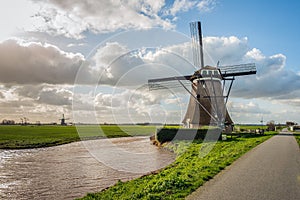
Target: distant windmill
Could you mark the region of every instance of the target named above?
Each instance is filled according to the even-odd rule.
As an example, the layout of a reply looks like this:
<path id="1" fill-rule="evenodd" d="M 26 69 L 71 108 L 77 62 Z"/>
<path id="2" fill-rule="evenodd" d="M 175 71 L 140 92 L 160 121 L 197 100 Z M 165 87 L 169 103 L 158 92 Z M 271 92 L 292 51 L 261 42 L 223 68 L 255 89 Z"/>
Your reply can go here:
<path id="1" fill-rule="evenodd" d="M 176 87 L 176 83 L 183 87 L 190 95 L 190 99 L 183 122 L 188 128 L 198 128 L 207 125 L 211 125 L 223 127 L 225 125 L 229 126 L 233 124 L 232 120 L 226 108 L 226 106 L 235 76 L 241 76 L 253 74 L 256 74 L 256 68 L 254 63 L 219 67 L 219 61 L 216 67 L 208 66 L 204 66 L 202 38 L 201 23 L 199 22 L 192 22 L 190 25 L 192 40 L 192 45 L 194 65 L 200 68 L 191 75 L 171 77 L 166 78 L 152 79 L 148 80 L 148 83 L 150 90 L 166 89 Z M 184 81 L 190 81 L 192 87 L 191 91 L 184 85 Z M 225 89 L 226 81 L 230 81 L 229 87 L 226 94 Z"/>
<path id="2" fill-rule="evenodd" d="M 65 118 L 64 114 L 63 114 L 61 119 L 58 119 L 62 122 L 60 123 L 62 126 L 66 126 L 67 125 L 66 120 L 69 120 L 69 118 Z"/>

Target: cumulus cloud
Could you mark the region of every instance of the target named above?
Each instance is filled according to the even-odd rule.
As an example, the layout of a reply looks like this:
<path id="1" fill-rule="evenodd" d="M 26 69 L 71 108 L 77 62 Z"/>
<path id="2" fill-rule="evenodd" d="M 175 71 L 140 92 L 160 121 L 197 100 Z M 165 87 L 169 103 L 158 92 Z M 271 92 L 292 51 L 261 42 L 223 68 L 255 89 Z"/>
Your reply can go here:
<path id="1" fill-rule="evenodd" d="M 223 65 L 230 65 L 254 62 L 257 67 L 257 74 L 248 76 L 237 77 L 237 79 L 234 83 L 232 94 L 234 97 L 255 98 L 278 98 L 296 91 L 300 89 L 300 77 L 297 73 L 287 70 L 285 65 L 286 57 L 281 54 L 277 54 L 269 56 L 264 55 L 259 49 L 249 47 L 248 38 L 229 37 L 204 37 L 205 64 L 215 66 L 218 60 Z M 100 83 L 114 85 L 119 84 L 119 86 L 126 85 L 143 84 L 147 83 L 147 80 L 153 78 L 159 78 L 192 74 L 196 69 L 190 64 L 192 58 L 191 53 L 190 42 L 155 49 L 140 49 L 137 51 L 131 51 L 124 46 L 118 43 L 108 43 L 103 48 L 98 50 L 94 57 L 96 65 L 105 68 L 105 72 L 101 78 Z"/>
<path id="2" fill-rule="evenodd" d="M 159 16 L 160 12 L 165 5 L 165 0 L 151 1 L 147 0 L 127 1 L 123 1 L 103 0 L 99 1 L 93 0 L 68 0 L 64 1 L 54 0 L 42 1 L 44 2 L 34 1 L 42 5 L 42 10 L 35 17 L 44 19 L 44 26 L 39 27 L 40 31 L 45 31 L 54 34 L 62 35 L 79 39 L 83 37 L 82 33 L 89 30 L 96 33 L 113 32 L 120 29 L 126 30 L 129 29 L 142 29 L 157 26 L 165 28 L 170 28 L 173 26 L 170 21 Z"/>
<path id="3" fill-rule="evenodd" d="M 286 62 L 286 58 L 283 54 L 278 54 L 270 56 L 265 56 L 253 57 L 249 60 L 249 53 L 245 57 L 247 61 L 256 63 L 257 68 L 257 72 L 256 76 L 242 77 L 238 78 L 236 85 L 233 91 L 233 95 L 238 97 L 240 96 L 246 98 L 255 98 L 259 97 L 266 98 L 279 98 L 283 96 L 288 95 L 299 90 L 300 86 L 300 76 L 294 72 L 290 70 L 286 69 L 285 60 Z"/>
<path id="4" fill-rule="evenodd" d="M 86 43 L 71 43 L 66 46 L 68 47 L 70 48 L 71 47 L 86 46 L 88 44 Z"/>
<path id="5" fill-rule="evenodd" d="M 240 113 L 263 114 L 270 114 L 270 111 L 264 109 L 259 106 L 260 105 L 256 103 L 249 101 L 251 102 L 246 103 L 236 102 L 229 102 L 227 106 L 229 109 L 231 113 Z"/>
<path id="6" fill-rule="evenodd" d="M 168 15 L 175 16 L 179 13 L 182 12 L 186 12 L 195 8 L 196 8 L 201 12 L 208 12 L 214 9 L 216 5 L 216 0 L 199 0 L 201 1 L 195 0 L 175 0 L 173 4 L 170 8 L 165 10 L 165 14 Z M 176 18 L 177 17 L 173 18 L 176 19 Z"/>
<path id="7" fill-rule="evenodd" d="M 126 89 L 122 91 L 110 94 L 101 93 L 97 94 L 97 95 L 95 99 L 95 104 L 100 107 L 112 107 L 117 108 L 126 107 L 135 108 L 139 108 L 142 106 L 146 107 L 147 106 L 155 104 L 159 104 L 161 100 L 161 98 L 157 96 L 153 93 L 149 93 L 146 88 L 139 88 L 141 89 L 131 90 Z M 137 109 L 141 111 L 144 109 Z"/>
<path id="8" fill-rule="evenodd" d="M 196 8 L 202 12 L 206 12 L 209 11 L 215 7 L 215 0 L 176 0 L 170 3 L 163 0 L 158 0 L 154 1 L 148 0 L 127 0 L 123 1 L 105 0 L 68 0 L 64 1 L 56 0 L 51 0 L 43 1 L 31 0 L 42 8 L 34 15 L 33 19 L 44 22 L 36 24 L 36 31 L 45 32 L 54 35 L 63 35 L 70 38 L 80 39 L 84 37 L 84 32 L 89 31 L 96 33 L 101 33 L 114 32 L 118 30 L 141 29 L 145 29 L 155 27 L 161 27 L 165 29 L 175 28 L 174 22 L 177 19 L 176 15 L 181 12 L 185 12 Z"/>
<path id="9" fill-rule="evenodd" d="M 23 85 L 15 86 L 11 88 L 13 94 L 19 99 L 25 99 L 34 103 L 41 104 L 53 105 L 62 106 L 70 106 L 72 102 L 72 99 L 73 93 L 65 86 L 41 84 L 42 85 Z"/>
<path id="10" fill-rule="evenodd" d="M 182 113 L 180 107 L 178 110 L 178 106 L 182 100 L 182 98 L 175 96 L 171 93 L 165 92 L 158 95 L 154 93 L 150 93 L 146 88 L 138 88 L 134 90 L 130 89 L 126 89 L 113 93 L 108 94 L 106 93 L 97 93 L 95 100 L 95 107 L 99 115 L 103 115 L 103 111 L 109 119 L 113 118 L 115 122 L 123 123 L 127 120 L 131 120 L 132 123 L 145 122 L 161 122 L 173 120 L 173 122 L 176 117 L 178 123 L 180 123 Z M 177 112 L 177 117 L 167 115 L 169 111 Z M 173 105 L 173 110 L 169 108 Z"/>
<path id="11" fill-rule="evenodd" d="M 63 85 L 53 85 L 43 84 L 41 85 L 16 85 L 3 88 L 2 93 L 5 94 L 5 99 L 0 99 L 0 110 L 1 116 L 9 119 L 13 119 L 17 120 L 21 117 L 26 117 L 30 118 L 30 122 L 34 123 L 36 121 L 51 122 L 49 121 L 57 122 L 58 118 L 64 113 L 71 113 L 71 107 L 73 94 L 71 90 L 67 86 Z"/>
<path id="12" fill-rule="evenodd" d="M 101 69 L 102 74 L 99 83 L 104 84 L 117 86 L 136 85 L 140 85 L 147 84 L 149 78 L 159 78 L 169 76 L 176 76 L 185 75 L 188 70 L 193 71 L 193 65 L 183 57 L 175 52 L 168 50 L 170 49 L 152 48 L 144 48 L 131 50 L 121 44 L 115 42 L 113 43 L 106 43 L 104 46 L 97 50 L 91 61 L 95 65 L 93 68 Z M 185 68 L 181 67 L 185 65 Z"/>
<path id="13" fill-rule="evenodd" d="M 255 100 L 245 101 L 239 101 L 242 99 L 232 99 L 234 100 L 228 102 L 227 104 L 227 108 L 230 114 L 232 119 L 237 123 L 249 123 L 260 124 L 260 119 L 261 121 L 262 117 L 265 119 L 272 119 L 276 120 L 277 118 L 273 117 L 274 113 L 269 110 L 271 108 L 265 108 L 264 106 L 260 105 L 261 102 Z"/>
<path id="14" fill-rule="evenodd" d="M 64 105 L 71 105 L 72 103 L 72 92 L 69 91 L 64 89 L 44 89 L 44 90 L 40 92 L 39 97 L 37 101 L 38 103 L 42 103 L 44 104 L 61 106 Z"/>
<path id="15" fill-rule="evenodd" d="M 217 3 L 216 0 L 204 0 L 200 1 L 197 5 L 197 8 L 201 11 L 209 12 L 214 9 Z"/>
<path id="16" fill-rule="evenodd" d="M 269 56 L 264 55 L 259 49 L 250 47 L 247 38 L 240 38 L 233 36 L 229 37 L 205 37 L 203 42 L 204 44 L 204 55 L 205 63 L 214 66 L 219 60 L 221 65 L 230 65 L 246 63 L 255 63 L 257 68 L 257 74 L 248 76 L 237 77 L 237 79 L 234 83 L 232 94 L 234 97 L 253 98 L 282 98 L 282 96 L 288 96 L 292 93 L 299 91 L 300 85 L 300 75 L 286 68 L 286 57 L 282 54 L 277 54 Z"/>
<path id="17" fill-rule="evenodd" d="M 172 7 L 168 10 L 168 14 L 175 16 L 178 12 L 184 12 L 189 10 L 198 3 L 196 2 L 198 1 L 182 0 L 175 0 L 175 1 Z"/>
<path id="18" fill-rule="evenodd" d="M 73 84 L 79 69 L 80 69 L 78 84 L 95 84 L 100 77 L 99 84 L 114 85 L 112 86 L 139 85 L 146 84 L 148 79 L 191 74 L 196 70 L 191 64 L 191 57 L 190 43 L 186 43 L 170 46 L 163 48 L 143 48 L 136 50 L 131 50 L 126 46 L 116 42 L 109 42 L 97 50 L 95 54 L 90 60 L 91 64 L 81 68 L 80 67 L 83 62 L 88 63 L 82 55 L 63 51 L 53 45 L 13 40 L 8 40 L 0 43 L 0 82 L 7 84 L 11 83 L 24 84 Z M 244 97 L 248 98 L 263 97 L 277 97 L 289 94 L 300 89 L 300 78 L 298 74 L 292 71 L 286 70 L 285 65 L 286 56 L 279 54 L 266 56 L 258 49 L 249 47 L 247 38 L 238 38 L 233 36 L 231 37 L 208 37 L 204 38 L 205 59 L 206 64 L 214 65 L 218 60 L 223 65 L 237 64 L 251 62 L 257 63 L 257 75 L 239 77 L 235 82 L 232 94 L 236 97 Z M 35 92 L 27 91 L 27 95 Z"/>
<path id="19" fill-rule="evenodd" d="M 38 99 L 40 91 L 42 91 L 45 86 L 43 85 L 24 85 L 20 86 L 17 86 L 13 88 L 13 93 L 23 98 L 28 98 L 36 100 Z"/>
<path id="20" fill-rule="evenodd" d="M 232 36 L 228 37 L 205 37 L 203 40 L 204 49 L 205 63 L 206 64 L 215 66 L 218 61 L 223 65 L 224 65 L 243 62 L 244 60 L 243 58 L 248 51 L 249 49 L 248 43 L 248 39 L 246 37 L 241 39 L 235 36 Z"/>
<path id="21" fill-rule="evenodd" d="M 24 100 L 20 101 L 0 102 L 0 110 L 2 119 L 4 118 L 9 119 L 13 119 L 17 121 L 15 122 L 20 122 L 20 118 L 26 117 L 30 119 L 29 123 L 35 123 L 36 121 L 47 122 L 45 123 L 54 122 L 59 123 L 59 119 L 63 113 L 70 113 L 71 111 L 69 108 L 61 106 L 48 105 L 44 104 L 36 104 L 31 101 L 27 100 Z M 69 115 L 66 116 L 69 117 Z"/>
<path id="22" fill-rule="evenodd" d="M 37 43 L 35 42 L 27 42 L 15 40 L 7 40 L 0 43 L 0 82 L 5 83 L 30 84 L 38 84 L 42 83 L 55 84 L 73 84 L 77 73 L 81 65 L 84 61 L 84 58 L 81 54 L 77 53 L 64 52 L 54 45 Z M 88 67 L 81 71 L 82 81 L 88 83 L 94 79 L 94 73 Z"/>
<path id="23" fill-rule="evenodd" d="M 18 100 L 4 101 L 0 103 L 1 105 L 1 107 L 6 108 L 9 110 L 10 108 L 14 108 L 18 109 L 26 107 L 33 107 L 35 105 L 34 102 L 27 99 L 25 100 Z"/>
<path id="24" fill-rule="evenodd" d="M 11 89 L 8 93 L 0 91 L 0 99 L 6 98 L 14 104 L 6 104 L 2 102 L 2 110 L 5 110 L 5 106 L 13 106 L 19 101 L 19 108 L 24 104 L 22 109 L 29 110 L 40 104 L 39 110 L 51 110 L 55 107 L 61 108 L 58 112 L 70 111 L 72 92 L 62 84 L 72 85 L 83 61 L 89 63 L 81 72 L 78 84 L 87 84 L 89 87 L 99 79 L 100 86 L 107 85 L 117 88 L 125 86 L 129 89 L 133 87 L 144 87 L 148 79 L 191 74 L 196 70 L 190 63 L 192 58 L 191 54 L 190 43 L 184 43 L 171 46 L 156 48 L 144 48 L 131 50 L 126 45 L 116 42 L 109 42 L 100 47 L 88 62 L 82 55 L 63 51 L 53 45 L 13 40 L 8 40 L 0 43 L 0 81 L 6 85 L 10 85 Z M 255 62 L 257 66 L 257 74 L 238 78 L 235 82 L 232 93 L 232 97 L 251 98 L 272 98 L 282 102 L 294 99 L 291 104 L 299 105 L 300 75 L 286 69 L 285 62 L 286 58 L 283 54 L 265 55 L 258 49 L 249 47 L 247 38 L 233 37 L 204 37 L 205 63 L 215 65 L 218 60 L 223 65 L 237 64 L 251 62 Z M 104 116 L 110 113 L 109 108 L 119 107 L 118 112 L 123 112 L 125 121 L 129 108 L 131 116 L 145 116 L 140 120 L 149 121 L 157 110 L 162 110 L 160 119 L 165 120 L 173 108 L 167 106 L 175 104 L 177 100 L 163 93 L 157 94 L 149 93 L 149 91 L 139 92 L 133 92 L 127 89 L 127 92 L 116 92 L 113 96 L 105 93 L 99 94 L 95 101 L 92 95 L 83 101 L 87 96 L 76 97 L 74 101 L 82 105 L 79 110 L 92 110 L 95 104 L 99 114 Z M 256 103 L 244 105 L 237 104 L 233 106 L 233 113 L 242 112 L 257 114 L 256 112 L 268 114 L 268 111 L 261 109 Z"/>

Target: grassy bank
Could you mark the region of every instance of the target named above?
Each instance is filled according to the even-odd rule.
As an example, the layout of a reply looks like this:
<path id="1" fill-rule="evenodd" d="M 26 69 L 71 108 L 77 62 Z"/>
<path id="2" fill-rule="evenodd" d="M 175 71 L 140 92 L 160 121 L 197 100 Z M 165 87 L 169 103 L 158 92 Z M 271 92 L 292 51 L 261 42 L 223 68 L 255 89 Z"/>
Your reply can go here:
<path id="1" fill-rule="evenodd" d="M 130 181 L 124 183 L 119 181 L 116 185 L 98 193 L 90 194 L 81 199 L 87 200 L 98 199 L 149 199 L 183 199 L 218 173 L 223 169 L 249 150 L 266 140 L 272 136 L 270 132 L 263 136 L 256 136 L 254 135 L 241 138 L 235 138 L 225 141 L 218 141 L 210 153 L 202 158 L 199 156 L 200 148 L 204 147 L 211 143 L 202 144 L 201 142 L 195 142 L 191 144 L 183 141 L 167 145 L 167 147 L 175 151 L 178 156 L 175 162 L 159 172 Z"/>
<path id="2" fill-rule="evenodd" d="M 80 134 L 80 138 L 77 132 L 76 126 L 0 126 L 0 148 L 5 149 L 12 149 L 31 148 L 46 147 L 58 145 L 72 142 L 82 140 L 101 138 L 108 137 L 108 138 L 119 137 L 135 136 L 150 135 L 155 132 L 155 127 L 151 126 L 129 126 L 103 125 L 100 130 L 100 126 L 79 126 Z"/>
<path id="3" fill-rule="evenodd" d="M 300 148 L 300 133 L 298 132 L 299 133 L 294 133 L 294 135 L 299 145 Z"/>

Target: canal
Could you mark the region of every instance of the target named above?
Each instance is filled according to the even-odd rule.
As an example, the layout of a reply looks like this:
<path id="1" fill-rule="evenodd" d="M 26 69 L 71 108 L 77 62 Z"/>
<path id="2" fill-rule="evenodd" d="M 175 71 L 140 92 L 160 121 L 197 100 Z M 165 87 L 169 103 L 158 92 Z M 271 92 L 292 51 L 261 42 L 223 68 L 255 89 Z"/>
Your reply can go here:
<path id="1" fill-rule="evenodd" d="M 71 143 L 64 145 L 46 148 L 18 150 L 0 150 L 0 199 L 72 199 L 84 196 L 87 192 L 96 192 L 113 185 L 119 180 L 124 181 L 139 177 L 150 172 L 164 167 L 174 161 L 175 155 L 167 150 L 157 147 L 151 144 L 148 137 L 131 137 L 129 138 L 121 138 L 94 140 Z"/>

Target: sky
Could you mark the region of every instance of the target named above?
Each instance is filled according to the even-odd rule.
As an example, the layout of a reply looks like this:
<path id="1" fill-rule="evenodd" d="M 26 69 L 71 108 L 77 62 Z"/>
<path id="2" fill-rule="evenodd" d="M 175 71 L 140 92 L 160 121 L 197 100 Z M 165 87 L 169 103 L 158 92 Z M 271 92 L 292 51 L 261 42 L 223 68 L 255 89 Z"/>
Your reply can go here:
<path id="1" fill-rule="evenodd" d="M 89 123 L 140 123 L 145 122 L 180 123 L 184 116 L 190 95 L 182 88 L 168 88 L 167 90 L 149 91 L 147 84 L 148 79 L 168 76 L 192 74 L 198 67 L 193 65 L 190 41 L 189 23 L 193 21 L 201 21 L 202 25 L 205 64 L 215 66 L 218 61 L 223 65 L 232 65 L 252 62 L 256 64 L 258 74 L 236 78 L 227 106 L 234 123 L 259 123 L 263 119 L 265 123 L 273 119 L 277 124 L 292 121 L 300 123 L 300 64 L 298 57 L 300 42 L 298 38 L 300 34 L 299 13 L 300 5 L 299 1 L 235 0 L 159 0 L 155 1 L 145 0 L 61 0 L 1 0 L 0 12 L 0 120 L 11 119 L 20 122 L 25 116 L 31 123 L 42 122 L 58 122 L 63 113 L 70 121 Z"/>

